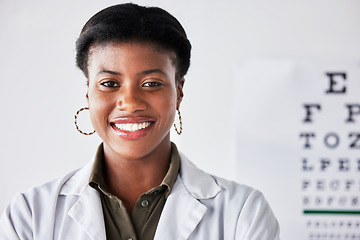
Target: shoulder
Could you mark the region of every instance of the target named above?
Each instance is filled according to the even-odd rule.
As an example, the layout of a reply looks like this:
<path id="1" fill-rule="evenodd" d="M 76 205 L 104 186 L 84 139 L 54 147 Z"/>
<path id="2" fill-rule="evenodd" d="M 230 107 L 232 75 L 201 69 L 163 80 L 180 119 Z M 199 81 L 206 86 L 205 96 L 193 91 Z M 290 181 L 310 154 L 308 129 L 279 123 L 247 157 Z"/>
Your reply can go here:
<path id="1" fill-rule="evenodd" d="M 86 165 L 79 169 L 74 170 L 68 173 L 61 177 L 41 185 L 32 188 L 21 194 L 23 194 L 26 198 L 45 198 L 46 196 L 59 195 L 63 195 L 72 194 L 77 195 L 81 194 L 88 185 L 88 181 L 92 166 L 93 160 L 86 164 Z"/>
<path id="2" fill-rule="evenodd" d="M 35 204 L 43 201 L 47 201 L 49 203 L 50 200 L 54 200 L 59 197 L 57 196 L 71 194 L 79 195 L 87 187 L 87 183 L 91 169 L 91 162 L 81 168 L 74 170 L 68 173 L 61 177 L 56 179 L 32 188 L 24 192 L 19 194 L 15 197 L 15 201 L 19 198 L 24 198 L 28 203 L 30 208 Z"/>
<path id="3" fill-rule="evenodd" d="M 89 165 L 88 163 L 85 167 L 71 172 L 59 178 L 41 185 L 33 187 L 24 192 L 16 194 L 1 216 L 0 237 L 6 225 L 8 229 L 14 229 L 20 226 L 25 231 L 26 228 L 33 229 L 32 223 L 37 222 L 38 219 L 54 219 L 56 209 L 59 197 L 69 192 L 76 193 L 80 193 L 86 186 Z"/>
<path id="4" fill-rule="evenodd" d="M 209 174 L 204 171 L 200 169 L 186 157 L 182 154 L 180 154 L 181 158 L 180 177 L 186 188 L 195 198 L 202 199 L 212 198 L 216 197 L 227 198 L 227 200 L 239 200 L 238 198 L 246 199 L 253 194 L 263 196 L 260 192 L 248 186 L 244 185 L 216 176 Z"/>
<path id="5" fill-rule="evenodd" d="M 43 184 L 33 187 L 29 189 L 14 196 L 14 197 L 7 208 L 12 208 L 16 209 L 17 206 L 23 205 L 31 209 L 35 208 L 38 209 L 42 207 L 49 208 L 50 203 L 57 204 L 55 202 L 59 195 L 61 195 L 64 190 L 66 191 L 69 187 L 78 177 L 84 169 L 78 169 L 73 171 L 72 171 L 61 177 Z M 77 188 L 82 185 L 80 182 L 72 186 L 72 189 Z M 46 201 L 45 205 L 41 204 Z"/>
<path id="6" fill-rule="evenodd" d="M 82 168 L 71 172 L 62 177 L 52 181 L 32 188 L 22 193 L 17 194 L 6 208 L 0 219 L 0 239 L 32 239 L 35 233 L 42 236 L 47 239 L 52 235 L 52 228 L 44 228 L 42 224 L 47 224 L 54 225 L 56 216 L 59 212 L 58 209 L 65 209 L 63 205 L 58 203 L 60 202 L 76 200 L 81 193 L 85 190 L 87 186 L 88 177 L 91 171 L 91 162 Z M 64 197 L 62 196 L 72 195 L 74 196 Z"/>
<path id="7" fill-rule="evenodd" d="M 217 219 L 219 225 L 223 221 L 228 231 L 237 236 L 236 239 L 279 239 L 279 228 L 277 220 L 263 194 L 259 191 L 251 187 L 209 174 L 199 169 L 184 156 L 182 154 L 181 159 L 181 179 L 192 196 L 196 198 L 209 209 L 207 219 Z"/>

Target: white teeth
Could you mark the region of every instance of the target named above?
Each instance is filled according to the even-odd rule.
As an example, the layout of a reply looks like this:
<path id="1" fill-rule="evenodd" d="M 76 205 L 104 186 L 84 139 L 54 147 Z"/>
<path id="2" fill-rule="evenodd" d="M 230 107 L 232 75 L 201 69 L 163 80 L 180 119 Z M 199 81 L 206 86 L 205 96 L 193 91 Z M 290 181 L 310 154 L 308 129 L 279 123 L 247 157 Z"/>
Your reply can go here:
<path id="1" fill-rule="evenodd" d="M 130 131 L 132 132 L 140 130 L 145 128 L 149 126 L 150 126 L 151 122 L 144 122 L 142 123 L 134 123 L 118 124 L 114 124 L 118 129 L 126 131 Z"/>

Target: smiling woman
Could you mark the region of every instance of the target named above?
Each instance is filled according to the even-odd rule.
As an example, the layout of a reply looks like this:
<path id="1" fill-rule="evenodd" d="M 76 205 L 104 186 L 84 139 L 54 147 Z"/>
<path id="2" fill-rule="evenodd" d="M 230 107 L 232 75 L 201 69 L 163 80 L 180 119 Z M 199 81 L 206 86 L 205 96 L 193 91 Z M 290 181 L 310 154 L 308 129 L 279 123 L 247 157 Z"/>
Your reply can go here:
<path id="1" fill-rule="evenodd" d="M 155 165 L 168 162 L 170 154 L 170 136 L 169 131 L 173 123 L 176 109 L 179 109 L 183 94 L 182 92 L 183 80 L 175 81 L 176 69 L 168 54 L 160 52 L 153 48 L 150 43 L 143 42 L 123 43 L 111 43 L 91 47 L 89 56 L 88 75 L 89 84 L 87 96 L 92 123 L 96 131 L 104 142 L 105 158 L 108 163 L 119 164 L 122 160 L 133 159 L 143 159 L 148 163 L 153 161 Z"/>
<path id="2" fill-rule="evenodd" d="M 105 9 L 94 15 L 85 25 L 77 42 L 77 64 L 87 78 L 88 89 L 86 96 L 92 124 L 96 132 L 102 140 L 95 157 L 88 165 L 60 179 L 32 189 L 16 196 L 3 215 L 0 224 L 0 239 L 207 239 L 247 239 L 266 240 L 279 239 L 279 229 L 277 221 L 265 199 L 260 192 L 251 188 L 210 175 L 200 170 L 178 151 L 176 146 L 170 140 L 170 131 L 176 113 L 179 109 L 183 96 L 184 77 L 189 67 L 191 45 L 180 23 L 169 13 L 159 8 L 151 7 L 143 7 L 133 4 L 120 4 Z"/>

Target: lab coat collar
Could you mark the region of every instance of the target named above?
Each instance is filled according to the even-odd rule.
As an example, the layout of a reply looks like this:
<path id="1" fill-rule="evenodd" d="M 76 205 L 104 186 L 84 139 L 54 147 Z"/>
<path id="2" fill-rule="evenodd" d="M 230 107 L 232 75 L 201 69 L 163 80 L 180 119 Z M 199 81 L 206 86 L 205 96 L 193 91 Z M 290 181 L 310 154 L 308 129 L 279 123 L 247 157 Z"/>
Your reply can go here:
<path id="1" fill-rule="evenodd" d="M 180 152 L 180 157 L 181 161 L 180 166 L 180 177 L 185 187 L 189 194 L 193 197 L 197 199 L 207 199 L 215 197 L 219 193 L 221 189 L 215 181 L 213 177 L 198 168 L 184 155 Z M 89 187 L 88 182 L 94 160 L 90 162 L 77 172 L 65 182 L 61 189 L 60 194 L 63 195 L 80 195 Z"/>
<path id="2" fill-rule="evenodd" d="M 94 160 L 93 160 L 89 162 L 88 162 L 84 167 L 79 170 L 75 171 L 75 175 L 74 173 L 63 185 L 60 191 L 60 195 L 76 195 L 81 196 L 84 192 L 89 186 L 88 182 Z"/>
<path id="3" fill-rule="evenodd" d="M 212 176 L 204 172 L 198 168 L 184 155 L 180 153 L 181 160 L 180 171 L 180 177 L 184 185 L 190 194 L 196 199 L 202 200 L 203 199 L 209 199 L 215 197 L 221 190 L 221 189 Z"/>
<path id="4" fill-rule="evenodd" d="M 154 239 L 171 239 L 175 236 L 179 239 L 188 239 L 207 211 L 207 207 L 198 200 L 209 199 L 215 197 L 221 190 L 214 178 L 199 169 L 192 163 L 180 152 L 181 163 L 180 164 L 180 172 L 174 185 L 172 191 L 167 200 L 160 218 Z M 105 226 L 103 216 L 101 201 L 98 192 L 89 186 L 88 181 L 91 172 L 93 160 L 73 175 L 63 186 L 60 192 L 61 195 L 79 195 L 79 199 L 70 209 L 67 214 L 89 235 L 91 239 L 106 239 Z"/>

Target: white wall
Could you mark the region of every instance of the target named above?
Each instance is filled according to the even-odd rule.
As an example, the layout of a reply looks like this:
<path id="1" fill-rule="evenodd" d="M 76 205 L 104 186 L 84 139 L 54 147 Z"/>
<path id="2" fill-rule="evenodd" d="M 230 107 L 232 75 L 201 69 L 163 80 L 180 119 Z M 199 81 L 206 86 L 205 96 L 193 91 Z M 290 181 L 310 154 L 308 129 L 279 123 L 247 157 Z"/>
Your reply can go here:
<path id="1" fill-rule="evenodd" d="M 207 171 L 223 177 L 238 180 L 238 169 L 236 169 L 235 150 L 242 146 L 235 146 L 235 125 L 233 118 L 234 69 L 240 63 L 253 59 L 282 58 L 305 59 L 309 58 L 338 59 L 359 59 L 360 49 L 360 0 L 308 0 L 286 1 L 282 0 L 222 1 L 207 0 L 197 1 L 188 0 L 178 1 L 157 0 L 159 1 L 133 1 L 137 3 L 163 7 L 177 17 L 183 24 L 193 45 L 192 64 L 185 83 L 185 97 L 181 108 L 184 124 L 184 132 L 182 136 L 173 138 L 181 150 L 199 166 Z M 73 123 L 73 116 L 78 109 L 86 105 L 85 96 L 85 79 L 74 63 L 74 44 L 79 32 L 86 20 L 99 10 L 118 1 L 102 1 L 90 0 L 68 1 L 22 0 L 12 1 L 8 0 L 0 2 L 0 28 L 1 32 L 0 49 L 0 106 L 1 110 L 0 139 L 1 160 L 0 181 L 3 187 L 0 202 L 0 209 L 4 209 L 7 204 L 15 193 L 60 176 L 71 170 L 82 166 L 91 158 L 100 140 L 96 136 L 89 137 L 83 136 L 76 132 Z M 277 204 L 276 196 L 268 199 L 273 206 L 275 213 L 281 213 L 281 205 Z M 280 216 L 279 221 L 288 235 L 285 217 Z M 258 188 L 258 183 L 245 182 Z M 260 189 L 267 195 L 270 189 Z"/>

